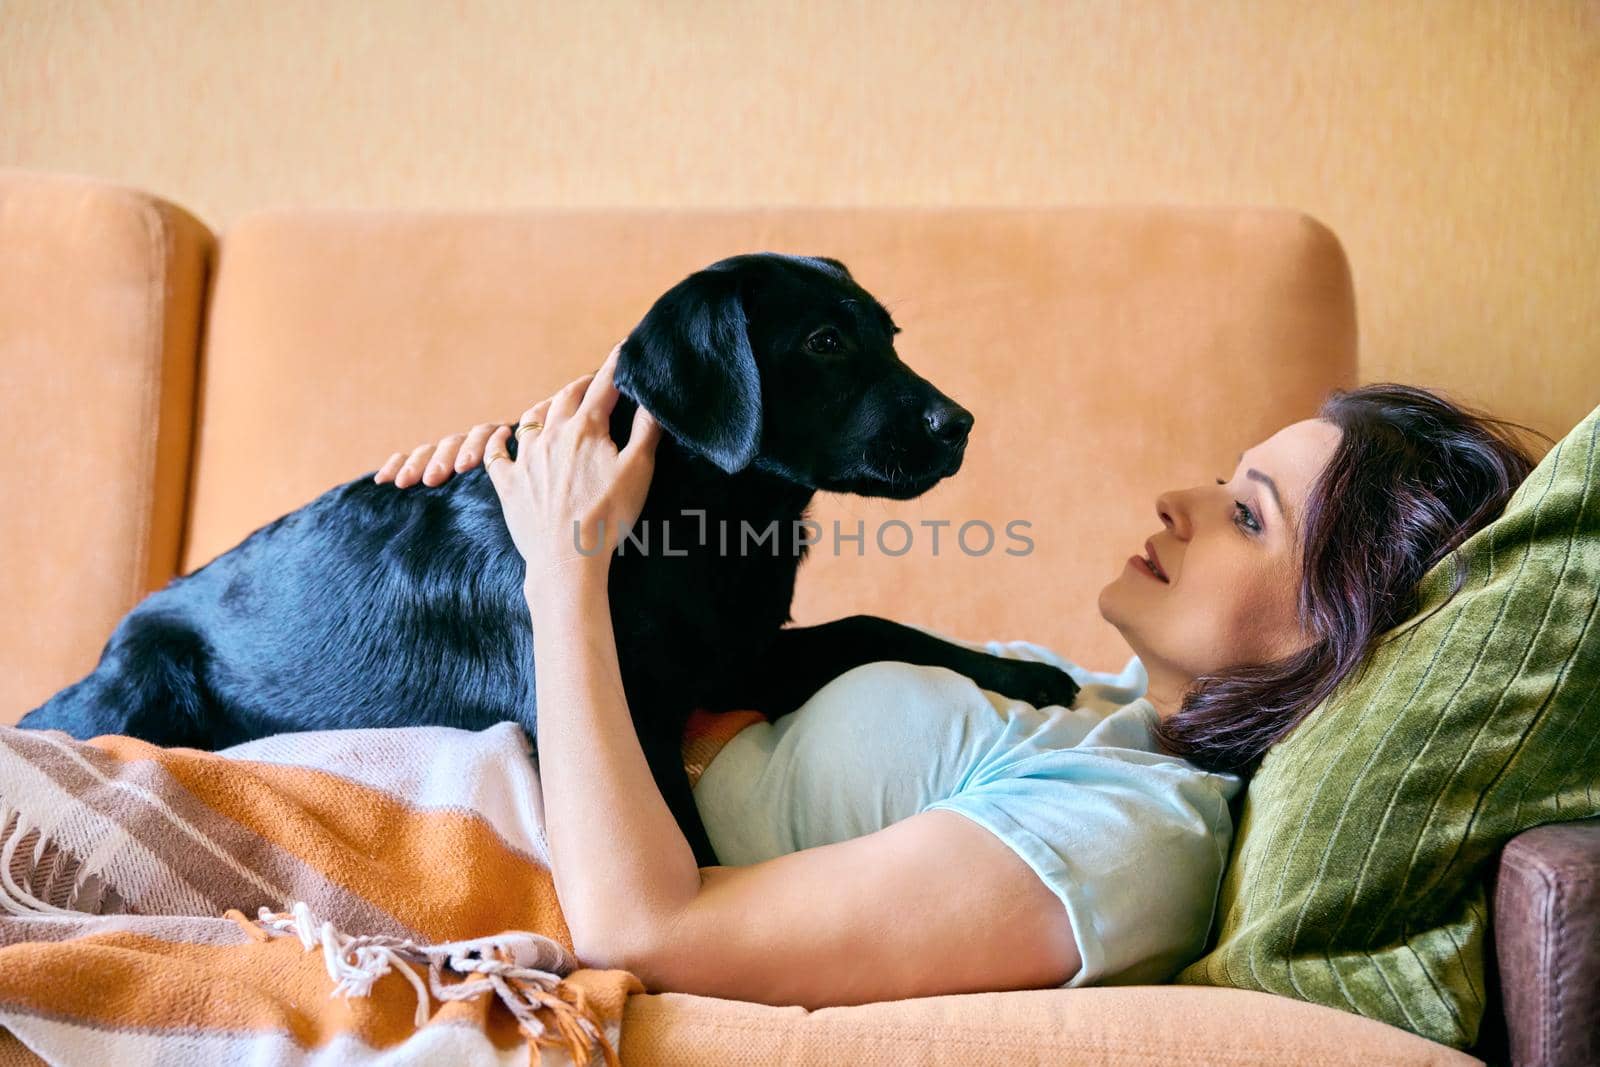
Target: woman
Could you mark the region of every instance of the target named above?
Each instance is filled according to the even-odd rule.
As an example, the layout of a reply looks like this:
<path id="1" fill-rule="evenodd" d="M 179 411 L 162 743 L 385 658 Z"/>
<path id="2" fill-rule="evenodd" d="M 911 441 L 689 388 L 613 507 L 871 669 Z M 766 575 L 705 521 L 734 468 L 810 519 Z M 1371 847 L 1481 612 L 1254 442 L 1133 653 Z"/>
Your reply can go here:
<path id="1" fill-rule="evenodd" d="M 1417 388 L 1385 384 L 1332 394 L 1315 418 L 1291 424 L 1243 453 L 1231 479 L 1159 495 L 1153 566 L 1132 561 L 1100 591 L 1099 609 L 1137 653 L 1121 676 L 1093 674 L 1026 643 L 988 646 L 994 653 L 1051 659 L 1086 686 L 1073 708 L 1038 709 L 1002 698 L 944 669 L 873 663 L 844 674 L 779 723 L 746 726 L 715 757 L 696 788 L 696 802 L 725 866 L 700 869 L 653 783 L 624 704 L 606 595 L 609 553 L 574 550 L 573 523 L 592 546 L 600 519 L 609 546 L 642 509 L 660 429 L 642 408 L 620 453 L 607 434 L 616 351 L 601 367 L 523 414 L 518 458 L 506 455 L 511 428 L 486 426 L 389 458 L 376 480 L 436 484 L 484 459 L 527 572 L 526 591 L 534 626 L 540 763 L 554 881 L 579 955 L 591 965 L 627 967 L 653 989 L 813 1007 L 946 993 L 1165 980 L 1203 949 L 1233 831 L 1228 804 L 1265 752 L 1343 679 L 1387 629 L 1415 613 L 1415 585 L 1432 565 L 1497 515 L 1535 461 L 1492 420 Z"/>

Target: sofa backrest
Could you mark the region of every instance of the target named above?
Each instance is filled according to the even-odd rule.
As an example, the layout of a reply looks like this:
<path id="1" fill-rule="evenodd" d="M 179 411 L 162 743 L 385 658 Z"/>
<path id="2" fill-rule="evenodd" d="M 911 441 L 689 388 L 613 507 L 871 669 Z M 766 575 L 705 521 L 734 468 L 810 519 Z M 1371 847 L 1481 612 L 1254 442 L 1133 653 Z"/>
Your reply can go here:
<path id="1" fill-rule="evenodd" d="M 1151 208 L 954 210 L 603 211 L 472 214 L 280 212 L 251 216 L 223 236 L 203 354 L 194 473 L 183 567 L 190 570 L 232 546 L 254 528 L 379 463 L 389 453 L 484 420 L 507 420 L 569 379 L 592 370 L 666 289 L 694 270 L 733 253 L 764 250 L 839 257 L 903 326 L 897 349 L 911 366 L 972 411 L 977 419 L 962 472 L 916 501 L 820 497 L 812 512 L 824 534 L 801 573 L 795 612 L 800 623 L 867 611 L 969 638 L 1031 638 L 1091 667 L 1121 667 L 1129 650 L 1096 612 L 1097 592 L 1162 524 L 1153 503 L 1157 492 L 1231 474 L 1237 454 L 1290 421 L 1310 416 L 1327 390 L 1356 380 L 1356 328 L 1349 271 L 1338 242 L 1323 226 L 1293 212 Z M 1031 553 L 1005 531 L 1012 520 L 1026 521 Z M 832 537 L 834 519 L 847 535 L 861 523 L 865 545 Z M 948 520 L 936 554 L 928 521 Z"/>
<path id="2" fill-rule="evenodd" d="M 820 498 L 813 512 L 825 534 L 801 574 L 795 613 L 800 622 L 871 611 L 971 638 L 1028 637 L 1093 667 L 1120 667 L 1128 649 L 1095 610 L 1097 591 L 1159 526 L 1155 493 L 1227 472 L 1239 451 L 1313 409 L 1326 390 L 1355 381 L 1355 319 L 1348 267 L 1335 238 L 1294 212 L 1139 208 L 434 214 L 273 212 L 244 219 L 219 242 L 182 208 L 130 189 L 81 178 L 0 170 L 0 467 L 10 504 L 0 507 L 1 721 L 9 722 L 90 670 L 116 621 L 147 592 L 232 546 L 252 529 L 378 463 L 387 453 L 486 419 L 507 419 L 569 378 L 592 369 L 665 289 L 698 267 L 738 251 L 769 250 L 838 256 L 896 315 L 903 358 L 977 415 L 964 470 L 917 502 Z M 966 522 L 989 524 L 997 539 L 987 554 L 966 555 L 955 535 Z M 1031 554 L 1011 557 L 1005 523 L 1026 521 Z M 865 545 L 831 537 L 835 518 L 847 535 L 861 522 Z M 929 522 L 946 521 L 935 558 Z M 983 527 L 972 526 L 966 545 L 982 549 Z"/>

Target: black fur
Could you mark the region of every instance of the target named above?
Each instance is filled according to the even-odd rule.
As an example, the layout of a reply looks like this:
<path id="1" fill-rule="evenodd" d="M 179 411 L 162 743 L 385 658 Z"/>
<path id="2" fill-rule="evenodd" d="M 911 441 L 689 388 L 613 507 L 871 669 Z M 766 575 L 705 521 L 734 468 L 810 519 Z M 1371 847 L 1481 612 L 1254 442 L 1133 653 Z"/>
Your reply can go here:
<path id="1" fill-rule="evenodd" d="M 613 439 L 625 442 L 636 403 L 643 403 L 665 428 L 642 520 L 653 542 L 647 552 L 623 550 L 611 562 L 611 607 L 626 695 L 654 777 L 703 866 L 716 862 L 693 803 L 678 747 L 689 711 L 753 706 L 775 717 L 791 710 L 831 677 L 865 661 L 897 659 L 950 666 L 1001 692 L 1042 703 L 1070 703 L 1078 688 L 1061 671 L 979 655 L 883 620 L 858 617 L 816 627 L 786 629 L 799 559 L 795 525 L 817 489 L 912 498 L 959 468 L 972 417 L 897 359 L 890 316 L 835 260 L 757 254 L 724 259 L 663 294 L 625 342 L 619 357 Z M 530 622 L 522 588 L 523 566 L 505 527 L 493 488 L 479 468 L 437 487 L 400 491 L 363 476 L 258 530 L 230 552 L 145 599 L 116 628 L 94 672 L 22 719 L 24 727 L 61 729 L 78 737 L 120 732 L 160 744 L 213 749 L 285 731 L 434 724 L 476 729 L 512 719 L 536 737 Z M 776 519 L 778 545 L 721 555 L 717 531 L 764 530 Z M 661 520 L 669 520 L 673 552 L 660 543 Z"/>

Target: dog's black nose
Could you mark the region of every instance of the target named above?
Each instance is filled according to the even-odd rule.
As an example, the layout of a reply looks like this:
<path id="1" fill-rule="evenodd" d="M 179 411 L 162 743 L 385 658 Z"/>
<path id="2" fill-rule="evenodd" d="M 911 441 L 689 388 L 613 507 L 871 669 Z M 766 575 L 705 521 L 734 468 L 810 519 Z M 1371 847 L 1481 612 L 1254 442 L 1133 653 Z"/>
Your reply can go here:
<path id="1" fill-rule="evenodd" d="M 973 416 L 962 407 L 952 404 L 943 404 L 930 408 L 924 415 L 929 430 L 935 438 L 949 445 L 956 445 L 966 438 L 974 422 Z"/>

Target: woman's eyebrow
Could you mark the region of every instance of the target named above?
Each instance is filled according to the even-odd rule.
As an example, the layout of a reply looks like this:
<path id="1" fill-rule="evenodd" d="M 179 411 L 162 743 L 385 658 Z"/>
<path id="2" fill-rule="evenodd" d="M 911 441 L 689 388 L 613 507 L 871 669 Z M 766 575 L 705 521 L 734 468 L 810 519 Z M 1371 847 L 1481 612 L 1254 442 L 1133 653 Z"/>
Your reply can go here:
<path id="1" fill-rule="evenodd" d="M 1292 520 L 1282 503 L 1276 484 L 1269 476 L 1257 469 L 1252 468 L 1246 471 L 1246 476 L 1265 485 L 1270 492 L 1271 498 L 1277 511 L 1286 524 L 1293 528 Z M 1243 455 L 1242 451 L 1235 463 L 1242 462 Z"/>
<path id="2" fill-rule="evenodd" d="M 1280 515 L 1287 521 L 1288 515 L 1279 497 L 1277 488 L 1273 480 L 1267 475 L 1257 469 L 1251 468 L 1246 473 L 1247 477 L 1265 484 L 1269 490 L 1274 504 Z"/>

